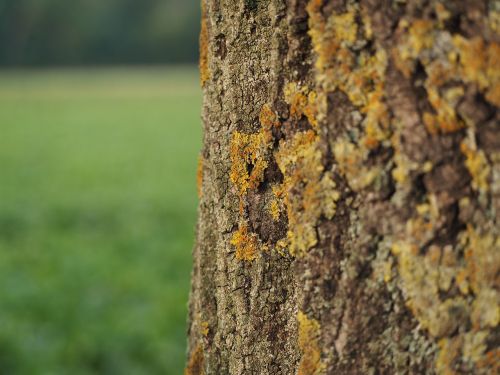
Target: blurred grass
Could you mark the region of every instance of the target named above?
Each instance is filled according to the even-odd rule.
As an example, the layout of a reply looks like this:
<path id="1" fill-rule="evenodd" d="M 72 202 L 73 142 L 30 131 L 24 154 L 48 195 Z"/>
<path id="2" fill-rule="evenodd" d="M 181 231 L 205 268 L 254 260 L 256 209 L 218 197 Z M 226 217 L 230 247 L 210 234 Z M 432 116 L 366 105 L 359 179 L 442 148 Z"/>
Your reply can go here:
<path id="1" fill-rule="evenodd" d="M 196 158 L 200 145 L 199 107 L 201 103 L 197 74 L 194 68 L 105 68 L 84 70 L 0 71 L 0 374 L 180 374 L 184 363 L 185 347 L 185 326 L 189 285 L 190 259 L 196 212 L 196 191 L 195 180 Z"/>

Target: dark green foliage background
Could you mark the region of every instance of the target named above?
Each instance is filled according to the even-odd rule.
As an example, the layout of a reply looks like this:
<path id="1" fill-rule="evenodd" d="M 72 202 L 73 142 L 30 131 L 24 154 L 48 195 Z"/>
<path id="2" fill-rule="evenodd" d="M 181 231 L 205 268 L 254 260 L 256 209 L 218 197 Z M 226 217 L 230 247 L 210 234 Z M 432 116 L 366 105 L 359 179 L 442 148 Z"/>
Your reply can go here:
<path id="1" fill-rule="evenodd" d="M 200 9 L 199 0 L 0 0 L 0 66 L 25 65 L 63 65 L 108 64 L 176 63 L 193 62 L 197 60 Z"/>

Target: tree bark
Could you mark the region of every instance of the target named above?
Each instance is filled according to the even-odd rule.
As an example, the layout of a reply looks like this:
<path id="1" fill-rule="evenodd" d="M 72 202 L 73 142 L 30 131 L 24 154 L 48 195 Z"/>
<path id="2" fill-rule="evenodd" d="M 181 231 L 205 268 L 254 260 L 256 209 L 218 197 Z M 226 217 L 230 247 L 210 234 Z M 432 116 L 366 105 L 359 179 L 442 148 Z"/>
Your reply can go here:
<path id="1" fill-rule="evenodd" d="M 407 0 L 203 0 L 200 65 L 204 99 L 203 110 L 204 140 L 199 167 L 200 204 L 190 300 L 188 374 L 499 374 L 500 264 L 500 136 L 498 132 L 500 97 L 500 6 L 497 1 Z"/>

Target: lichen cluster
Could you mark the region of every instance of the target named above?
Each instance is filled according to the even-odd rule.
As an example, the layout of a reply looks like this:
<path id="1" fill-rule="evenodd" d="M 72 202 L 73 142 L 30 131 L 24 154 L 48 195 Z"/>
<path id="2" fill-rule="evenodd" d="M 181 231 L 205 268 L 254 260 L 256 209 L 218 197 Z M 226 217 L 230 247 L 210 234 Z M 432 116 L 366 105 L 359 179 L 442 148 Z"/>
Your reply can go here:
<path id="1" fill-rule="evenodd" d="M 323 364 L 321 362 L 321 351 L 319 345 L 320 330 L 321 328 L 318 322 L 314 319 L 308 318 L 306 314 L 299 310 L 297 317 L 299 327 L 298 330 L 298 345 L 301 352 L 301 357 L 298 370 L 298 375 L 318 375 L 323 372 L 324 368 Z"/>
<path id="2" fill-rule="evenodd" d="M 281 141 L 279 148 L 275 155 L 277 163 L 284 177 L 283 186 L 283 199 L 286 209 L 289 228 L 287 235 L 287 246 L 291 255 L 300 256 L 317 244 L 316 224 L 322 215 L 329 219 L 335 214 L 336 202 L 341 195 L 337 190 L 331 171 L 326 171 L 322 163 L 322 153 L 320 147 L 318 134 L 312 129 L 294 133 L 293 138 Z M 293 101 L 290 108 L 295 109 Z"/>
<path id="3" fill-rule="evenodd" d="M 234 234 L 231 242 L 237 249 L 236 255 L 238 259 L 255 260 L 257 247 L 268 248 L 268 245 L 259 245 L 260 241 L 255 234 L 250 233 L 247 221 L 244 216 L 248 191 L 257 189 L 264 179 L 264 173 L 272 161 L 276 162 L 283 176 L 283 182 L 272 187 L 273 198 L 269 203 L 269 212 L 274 220 L 279 220 L 281 212 L 285 211 L 288 224 L 287 236 L 274 246 L 282 250 L 287 249 L 292 256 L 301 256 L 317 243 L 316 224 L 322 215 L 329 219 L 333 217 L 340 194 L 335 189 L 336 185 L 331 171 L 326 171 L 322 163 L 322 153 L 319 142 L 316 117 L 318 100 L 315 92 L 292 81 L 285 86 L 283 95 L 289 107 L 289 120 L 283 124 L 268 103 L 262 106 L 260 113 L 260 131 L 253 134 L 248 134 L 237 131 L 233 133 L 230 146 L 231 164 L 230 180 L 237 189 L 240 200 L 240 223 L 238 231 Z M 279 139 L 278 148 L 275 145 L 276 138 L 273 134 L 273 128 L 287 127 L 286 132 L 289 136 Z M 308 127 L 300 130 L 299 121 L 307 121 Z"/>
<path id="4" fill-rule="evenodd" d="M 419 63 L 427 74 L 424 85 L 432 110 L 423 112 L 423 121 L 428 131 L 433 134 L 455 132 L 473 123 L 471 119 L 456 114 L 456 106 L 464 95 L 465 85 L 470 84 L 476 85 L 480 91 L 491 104 L 500 106 L 500 71 L 497 64 L 500 59 L 500 45 L 495 42 L 488 42 L 479 37 L 475 37 L 468 39 L 459 34 L 453 34 L 445 28 L 443 22 L 438 22 L 428 19 L 417 19 L 410 22 L 404 19 L 399 22 L 397 33 L 400 40 L 392 51 L 392 55 L 399 70 L 408 78 L 412 75 Z M 441 3 L 436 3 L 436 10 L 442 20 L 447 20 L 450 15 Z"/>
<path id="5" fill-rule="evenodd" d="M 317 95 L 315 91 L 310 91 L 305 87 L 300 87 L 294 82 L 289 82 L 284 89 L 284 95 L 285 101 L 290 105 L 290 116 L 291 120 L 296 121 L 300 120 L 304 114 L 309 122 L 315 129 L 318 124 L 316 116 L 317 112 Z"/>
<path id="6" fill-rule="evenodd" d="M 311 0 L 308 5 L 310 33 L 316 57 L 317 102 L 322 116 L 326 110 L 324 103 L 326 95 L 335 91 L 343 92 L 360 115 L 359 127 L 338 135 L 331 145 L 338 170 L 353 191 L 359 192 L 372 187 L 386 172 L 386 165 L 368 162 L 375 151 L 387 150 L 392 156 L 392 170 L 390 174 L 396 185 L 398 200 L 410 191 L 417 177 L 431 173 L 435 167 L 432 160 L 416 160 L 411 158 L 405 148 L 404 127 L 388 110 L 386 81 L 387 70 L 390 62 L 410 81 L 420 73 L 428 105 L 421 113 L 420 123 L 432 138 L 463 132 L 462 142 L 455 152 L 464 155 L 463 162 L 472 179 L 471 187 L 484 197 L 489 191 L 493 172 L 492 159 L 477 145 L 474 119 L 456 109 L 472 86 L 493 106 L 500 106 L 500 45 L 496 42 L 451 33 L 446 25 L 452 14 L 440 1 L 433 2 L 437 19 L 402 17 L 394 34 L 398 42 L 388 50 L 378 44 L 374 36 L 369 16 L 355 2 L 347 2 L 346 10 L 325 15 L 322 0 Z M 439 373 L 451 374 L 457 362 L 479 373 L 485 373 L 498 358 L 498 349 L 488 349 L 487 341 L 493 329 L 497 329 L 500 317 L 499 303 L 500 239 L 497 227 L 490 228 L 471 222 L 448 243 L 435 241 L 443 227 L 443 208 L 438 200 L 451 199 L 428 192 L 416 201 L 412 200 L 406 210 L 412 212 L 402 233 L 393 233 L 383 241 L 390 244 L 397 262 L 397 273 L 392 273 L 390 262 L 383 271 L 383 279 L 388 283 L 397 282 L 405 296 L 408 307 L 420 324 L 439 344 L 436 368 Z M 301 235 L 307 246 L 314 246 L 314 236 L 305 231 Z M 490 24 L 495 25 L 496 14 L 490 11 Z M 466 205 L 469 198 L 462 198 L 460 205 Z"/>
<path id="7" fill-rule="evenodd" d="M 238 131 L 234 131 L 231 138 L 230 147 L 231 168 L 230 173 L 230 180 L 236 189 L 239 199 L 239 222 L 238 229 L 233 235 L 231 243 L 236 249 L 236 258 L 240 260 L 251 261 L 256 259 L 259 253 L 258 250 L 266 248 L 266 246 L 261 244 L 257 234 L 251 232 L 246 216 L 247 196 L 249 190 L 256 190 L 264 179 L 264 173 L 269 164 L 269 160 L 273 146 L 273 142 L 272 127 L 279 125 L 278 119 L 267 104 L 262 108 L 260 116 L 261 126 L 259 133 L 249 134 Z"/>
<path id="8" fill-rule="evenodd" d="M 424 255 L 418 253 L 422 245 L 417 239 L 425 240 L 433 226 L 432 220 L 427 223 L 423 220 L 414 219 L 408 222 L 406 237 L 413 239 L 394 243 L 392 249 L 398 260 L 398 270 L 407 299 L 407 305 L 419 322 L 438 342 L 441 350 L 438 356 L 436 366 L 443 373 L 449 373 L 453 367 L 453 363 L 460 358 L 468 365 L 480 372 L 487 358 L 494 357 L 498 358 L 498 349 L 487 350 L 487 339 L 490 329 L 497 327 L 500 321 L 499 293 L 497 289 L 500 266 L 500 238 L 490 233 L 479 234 L 470 224 L 460 235 L 460 242 L 455 249 L 448 245 L 443 247 L 432 245 Z M 424 215 L 429 214 L 426 209 Z M 463 258 L 457 254 L 464 254 Z"/>
<path id="9" fill-rule="evenodd" d="M 256 234 L 250 232 L 247 224 L 243 222 L 239 226 L 238 230 L 234 233 L 231 240 L 231 244 L 236 247 L 236 258 L 240 260 L 251 261 L 256 259 L 259 253 L 259 250 L 263 249 L 263 245 L 261 245 Z"/>
<path id="10" fill-rule="evenodd" d="M 398 261 L 398 269 L 402 288 L 407 298 L 407 305 L 419 322 L 438 342 L 440 350 L 436 362 L 436 368 L 439 373 L 452 374 L 458 362 L 477 373 L 485 373 L 493 369 L 490 358 L 496 358 L 498 370 L 498 349 L 488 349 L 487 341 L 491 331 L 497 328 L 500 320 L 500 294 L 498 290 L 500 266 L 500 239 L 497 229 L 479 226 L 473 222 L 467 224 L 467 228 L 459 232 L 455 243 L 427 245 L 437 235 L 443 219 L 437 196 L 428 192 L 421 203 L 414 208 L 414 215 L 408 220 L 404 238 L 393 243 L 392 250 Z M 474 120 L 456 111 L 469 86 L 473 86 L 494 106 L 499 106 L 500 74 L 500 46 L 494 42 L 488 42 L 478 37 L 468 39 L 461 35 L 452 33 L 445 28 L 444 23 L 450 16 L 450 12 L 439 1 L 435 5 L 439 22 L 430 19 L 400 20 L 398 27 L 399 43 L 393 48 L 392 55 L 399 70 L 408 78 L 421 66 L 427 74 L 423 83 L 431 109 L 422 113 L 422 122 L 431 136 L 452 133 L 468 128 L 460 145 L 465 166 L 472 178 L 472 188 L 484 196 L 490 189 L 491 167 L 485 152 L 477 147 Z M 396 126 L 394 140 L 398 168 L 392 172 L 396 182 L 403 186 L 411 181 L 407 178 L 412 172 L 428 173 L 433 169 L 430 161 L 418 164 L 399 155 L 399 134 Z M 467 196 L 460 200 L 460 207 L 466 210 L 471 201 Z"/>
<path id="11" fill-rule="evenodd" d="M 230 180 L 238 189 L 241 197 L 245 196 L 249 189 L 253 189 L 257 188 L 264 178 L 264 172 L 268 165 L 268 152 L 272 146 L 271 142 L 272 138 L 272 134 L 263 127 L 259 133 L 253 134 L 248 134 L 235 131 L 232 136 L 230 149 L 231 161 L 231 165 Z"/>
<path id="12" fill-rule="evenodd" d="M 344 93 L 358 110 L 361 118 L 361 131 L 359 135 L 341 136 L 332 147 L 341 172 L 347 180 L 351 188 L 357 191 L 369 186 L 380 171 L 367 167 L 366 162 L 370 151 L 378 147 L 391 136 L 390 119 L 384 97 L 385 72 L 388 58 L 384 49 L 374 49 L 369 45 L 374 41 L 368 15 L 360 11 L 358 4 L 350 4 L 345 13 L 333 13 L 325 19 L 321 12 L 322 1 L 310 1 L 308 7 L 310 18 L 310 32 L 314 50 L 317 54 L 316 63 L 316 78 L 321 89 L 320 98 L 326 93 L 338 90 Z M 359 24 L 357 18 L 361 18 L 367 22 Z"/>

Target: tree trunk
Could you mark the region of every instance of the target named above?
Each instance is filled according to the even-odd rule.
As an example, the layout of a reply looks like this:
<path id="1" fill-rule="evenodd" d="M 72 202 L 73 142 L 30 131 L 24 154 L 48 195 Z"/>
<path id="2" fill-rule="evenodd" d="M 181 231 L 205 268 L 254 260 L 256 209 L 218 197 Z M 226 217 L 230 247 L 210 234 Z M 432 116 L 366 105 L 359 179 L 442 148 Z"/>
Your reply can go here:
<path id="1" fill-rule="evenodd" d="M 500 272 L 500 136 L 498 132 L 500 97 L 500 5 L 497 1 L 407 0 L 203 0 L 200 67 L 204 96 L 203 112 L 204 144 L 199 166 L 200 205 L 190 301 L 188 374 L 492 374 L 500 372 L 499 326 Z"/>

